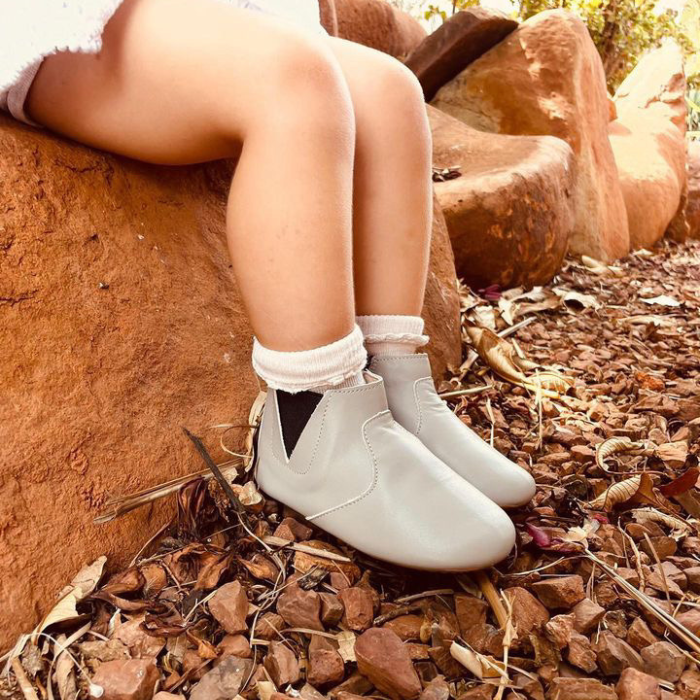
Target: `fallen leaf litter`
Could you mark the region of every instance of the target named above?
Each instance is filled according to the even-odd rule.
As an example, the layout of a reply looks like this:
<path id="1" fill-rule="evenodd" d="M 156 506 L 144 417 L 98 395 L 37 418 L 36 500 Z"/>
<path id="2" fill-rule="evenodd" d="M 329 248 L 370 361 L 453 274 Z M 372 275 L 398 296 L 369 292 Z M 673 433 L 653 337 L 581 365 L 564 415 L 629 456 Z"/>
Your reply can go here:
<path id="1" fill-rule="evenodd" d="M 89 697 L 125 700 L 188 698 L 284 700 L 281 694 L 305 700 L 353 700 L 362 695 L 408 700 L 575 699 L 700 698 L 700 495 L 698 491 L 700 433 L 700 242 L 641 251 L 610 267 L 590 258 L 572 259 L 549 286 L 528 290 L 461 290 L 465 360 L 453 378 L 438 387 L 463 421 L 537 478 L 538 492 L 530 505 L 514 512 L 519 544 L 508 560 L 491 571 L 457 576 L 404 571 L 370 559 L 323 534 L 256 490 L 245 468 L 251 460 L 234 452 L 215 477 L 208 467 L 193 479 L 176 481 L 115 501 L 104 520 L 165 495 L 176 494 L 178 514 L 170 529 L 149 540 L 133 565 L 104 579 L 102 558 L 78 574 L 49 615 L 5 657 L 0 697 L 30 700 L 72 700 Z M 248 431 L 244 448 L 249 454 L 254 430 Z M 259 413 L 259 400 L 251 412 L 252 424 Z"/>

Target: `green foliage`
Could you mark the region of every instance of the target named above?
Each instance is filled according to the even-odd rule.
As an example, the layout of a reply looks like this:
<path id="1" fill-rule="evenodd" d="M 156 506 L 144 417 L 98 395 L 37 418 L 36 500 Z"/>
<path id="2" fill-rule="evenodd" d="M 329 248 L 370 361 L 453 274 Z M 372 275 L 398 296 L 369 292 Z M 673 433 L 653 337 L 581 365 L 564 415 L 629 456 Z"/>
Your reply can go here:
<path id="1" fill-rule="evenodd" d="M 688 109 L 688 118 L 687 123 L 688 131 L 688 135 L 693 138 L 700 138 L 700 89 L 690 89 L 687 97 Z"/>

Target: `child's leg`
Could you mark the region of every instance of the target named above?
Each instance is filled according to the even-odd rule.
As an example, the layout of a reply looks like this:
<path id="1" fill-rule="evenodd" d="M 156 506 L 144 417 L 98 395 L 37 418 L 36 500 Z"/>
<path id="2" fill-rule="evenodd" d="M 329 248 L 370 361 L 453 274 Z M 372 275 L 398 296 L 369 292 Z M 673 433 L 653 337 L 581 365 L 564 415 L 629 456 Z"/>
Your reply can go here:
<path id="1" fill-rule="evenodd" d="M 415 76 L 395 59 L 380 52 L 342 39 L 330 38 L 331 46 L 342 68 L 352 94 L 357 130 L 354 184 L 354 266 L 357 319 L 365 335 L 367 349 L 371 355 L 408 355 L 428 340 L 423 334 L 422 309 L 428 265 L 432 214 L 432 184 L 431 179 L 432 141 L 421 87 Z"/>
<path id="2" fill-rule="evenodd" d="M 415 75 L 397 60 L 376 50 L 343 39 L 331 37 L 329 43 L 340 64 L 351 91 L 357 128 L 354 182 L 354 268 L 357 314 L 421 314 L 428 264 L 432 211 L 432 184 L 431 179 L 432 145 L 422 89 Z"/>
<path id="3" fill-rule="evenodd" d="M 173 164 L 194 162 L 241 154 L 229 197 L 228 235 L 234 269 L 257 338 L 265 347 L 279 351 L 296 351 L 324 346 L 352 333 L 354 320 L 351 256 L 351 207 L 354 148 L 354 118 L 347 84 L 325 40 L 269 16 L 204 0 L 126 0 L 107 26 L 100 55 L 61 54 L 46 59 L 29 94 L 28 112 L 37 122 L 81 142 L 149 162 Z"/>

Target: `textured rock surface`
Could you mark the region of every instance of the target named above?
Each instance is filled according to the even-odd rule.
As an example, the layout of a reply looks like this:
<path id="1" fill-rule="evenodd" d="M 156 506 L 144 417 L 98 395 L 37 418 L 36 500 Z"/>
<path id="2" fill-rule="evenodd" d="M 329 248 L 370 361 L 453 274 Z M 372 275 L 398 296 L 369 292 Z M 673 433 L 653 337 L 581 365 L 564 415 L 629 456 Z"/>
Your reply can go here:
<path id="1" fill-rule="evenodd" d="M 688 143 L 688 199 L 686 211 L 686 215 L 690 231 L 691 238 L 700 238 L 700 141 L 692 141 Z"/>
<path id="2" fill-rule="evenodd" d="M 662 115 L 646 110 L 625 110 L 618 119 L 610 123 L 610 140 L 614 153 L 627 213 L 631 248 L 650 247 L 662 237 L 679 209 L 686 184 L 686 147 L 684 135 L 673 123 Z"/>
<path id="3" fill-rule="evenodd" d="M 382 51 L 400 59 L 404 58 L 426 37 L 426 31 L 419 22 L 407 13 L 395 7 L 385 0 L 334 0 L 337 18 L 338 36 Z"/>
<path id="4" fill-rule="evenodd" d="M 356 639 L 355 650 L 359 671 L 371 681 L 377 689 L 395 700 L 416 698 L 421 693 L 421 685 L 420 680 L 412 664 L 407 646 L 403 643 L 395 633 L 388 629 L 371 628 Z"/>
<path id="5" fill-rule="evenodd" d="M 472 7 L 456 13 L 450 17 L 420 43 L 405 60 L 405 64 L 415 73 L 422 85 L 426 101 L 432 99 L 438 89 L 515 29 L 519 24 L 499 11 L 478 7 Z"/>
<path id="6" fill-rule="evenodd" d="M 619 117 L 624 117 L 629 110 L 643 109 L 648 110 L 673 122 L 685 134 L 687 112 L 686 93 L 687 89 L 683 56 L 679 47 L 674 42 L 668 42 L 663 47 L 655 49 L 647 53 L 617 89 L 615 96 L 616 109 Z"/>
<path id="7" fill-rule="evenodd" d="M 250 367 L 251 330 L 230 272 L 224 233 L 224 202 L 231 166 L 226 164 L 180 168 L 153 167 L 106 155 L 22 126 L 3 117 L 0 121 L 0 342 L 3 348 L 0 377 L 4 398 L 0 426 L 0 568 L 0 604 L 3 610 L 0 649 L 8 648 L 18 633 L 34 625 L 58 592 L 84 564 L 105 553 L 115 567 L 126 562 L 171 515 L 172 504 L 164 502 L 137 511 L 104 526 L 92 524 L 110 495 L 127 494 L 203 468 L 201 461 L 181 432 L 182 425 L 203 436 L 215 458 L 223 459 L 214 425 L 245 421 L 259 386 Z M 425 313 L 435 375 L 460 359 L 458 298 L 448 234 L 438 205 Z"/>
<path id="8" fill-rule="evenodd" d="M 508 134 L 551 135 L 562 138 L 570 144 L 576 157 L 576 185 L 574 190 L 575 226 L 570 241 L 571 252 L 610 261 L 626 254 L 629 248 L 626 212 L 613 155 L 608 136 L 609 106 L 602 63 L 586 27 L 579 19 L 563 10 L 552 10 L 535 15 L 439 90 L 432 104 L 479 130 Z"/>
<path id="9" fill-rule="evenodd" d="M 92 683 L 103 689 L 102 697 L 106 700 L 150 700 L 153 696 L 154 690 L 160 676 L 153 659 L 131 659 L 109 661 L 101 664 L 92 678 Z"/>
<path id="10" fill-rule="evenodd" d="M 435 190 L 444 213 L 452 242 L 458 275 L 477 289 L 496 282 L 504 287 L 542 284 L 550 280 L 560 267 L 573 225 L 572 199 L 573 183 L 572 151 L 563 141 L 551 137 L 507 136 L 478 131 L 433 107 L 427 106 L 433 138 L 433 165 L 442 168 L 459 165 L 462 173 L 460 177 L 435 184 Z"/>

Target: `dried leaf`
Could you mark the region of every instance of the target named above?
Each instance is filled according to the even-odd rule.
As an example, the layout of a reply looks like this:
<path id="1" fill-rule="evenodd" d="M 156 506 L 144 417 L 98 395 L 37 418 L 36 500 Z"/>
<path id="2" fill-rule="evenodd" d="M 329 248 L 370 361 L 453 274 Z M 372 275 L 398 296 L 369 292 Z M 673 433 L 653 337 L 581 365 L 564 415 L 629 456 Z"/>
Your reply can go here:
<path id="1" fill-rule="evenodd" d="M 525 376 L 518 368 L 514 362 L 515 352 L 512 346 L 506 341 L 489 329 L 469 326 L 466 331 L 479 355 L 493 371 L 505 379 L 517 384 L 521 384 L 527 381 Z"/>
<path id="2" fill-rule="evenodd" d="M 638 502 L 656 503 L 657 500 L 653 493 L 653 483 L 650 476 L 646 473 L 642 473 L 625 480 L 612 485 L 592 501 L 588 503 L 588 507 L 595 509 L 611 510 L 616 506 L 626 503 L 634 499 Z"/>
<path id="3" fill-rule="evenodd" d="M 42 632 L 53 624 L 79 618 L 76 605 L 94 591 L 102 576 L 107 559 L 105 556 L 101 556 L 91 564 L 85 567 L 80 571 L 66 588 L 62 591 L 58 602 L 44 618 L 36 629 L 34 636 Z"/>
<path id="4" fill-rule="evenodd" d="M 615 437 L 606 440 L 597 447 L 596 452 L 596 463 L 602 470 L 607 472 L 608 468 L 605 462 L 606 458 L 614 454 L 623 453 L 637 453 L 641 450 L 645 449 L 644 443 L 634 442 L 629 437 Z"/>
<path id="5" fill-rule="evenodd" d="M 248 571 L 254 577 L 262 580 L 275 581 L 279 576 L 280 572 L 278 567 L 268 558 L 261 554 L 255 554 L 250 561 L 240 559 L 240 562 Z"/>
<path id="6" fill-rule="evenodd" d="M 661 295 L 656 297 L 650 298 L 640 298 L 640 301 L 646 304 L 653 305 L 657 305 L 669 307 L 677 307 L 681 306 L 682 302 L 680 302 L 674 298 L 666 295 Z"/>
<path id="7" fill-rule="evenodd" d="M 470 671 L 474 676 L 480 680 L 491 678 L 500 678 L 504 676 L 505 672 L 502 667 L 501 663 L 492 657 L 489 657 L 464 647 L 453 641 L 450 647 L 450 655 L 457 661 Z"/>
<path id="8" fill-rule="evenodd" d="M 347 631 L 342 631 L 335 636 L 338 643 L 338 652 L 346 663 L 351 663 L 356 662 L 356 658 L 354 649 L 355 645 L 356 637 L 352 631 L 346 630 Z"/>

